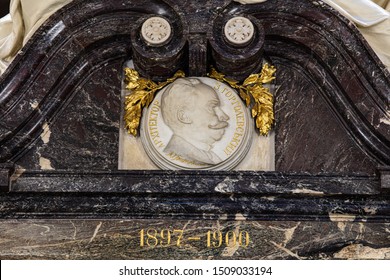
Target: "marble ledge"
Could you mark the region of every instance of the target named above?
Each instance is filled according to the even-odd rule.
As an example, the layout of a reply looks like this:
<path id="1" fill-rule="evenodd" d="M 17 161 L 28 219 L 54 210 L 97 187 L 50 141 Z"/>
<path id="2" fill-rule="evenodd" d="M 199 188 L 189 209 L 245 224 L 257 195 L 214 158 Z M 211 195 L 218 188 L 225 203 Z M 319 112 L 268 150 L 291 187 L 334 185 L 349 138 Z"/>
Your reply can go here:
<path id="1" fill-rule="evenodd" d="M 381 193 L 381 183 L 378 177 L 358 174 L 343 175 L 337 174 L 322 174 L 294 173 L 247 171 L 234 171 L 230 172 L 220 171 L 160 171 L 156 170 L 134 171 L 71 171 L 61 170 L 27 171 L 19 169 L 10 177 L 9 190 L 12 193 L 99 193 L 165 194 L 227 194 L 231 193 L 256 195 L 277 194 L 305 195 L 314 196 L 339 195 L 377 195 Z M 2 178 L 6 181 L 7 170 Z"/>

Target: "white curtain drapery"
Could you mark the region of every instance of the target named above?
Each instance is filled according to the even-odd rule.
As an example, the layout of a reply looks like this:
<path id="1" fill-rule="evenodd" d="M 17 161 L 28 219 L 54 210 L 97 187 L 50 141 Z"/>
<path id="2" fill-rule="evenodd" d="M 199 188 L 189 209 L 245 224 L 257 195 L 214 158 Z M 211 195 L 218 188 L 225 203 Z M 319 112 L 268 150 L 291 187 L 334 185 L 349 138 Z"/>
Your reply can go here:
<path id="1" fill-rule="evenodd" d="M 73 0 L 11 0 L 10 5 L 10 14 L 0 20 L 0 74 L 3 72 L 18 52 L 39 27 L 56 11 L 60 8 L 72 1 Z"/>

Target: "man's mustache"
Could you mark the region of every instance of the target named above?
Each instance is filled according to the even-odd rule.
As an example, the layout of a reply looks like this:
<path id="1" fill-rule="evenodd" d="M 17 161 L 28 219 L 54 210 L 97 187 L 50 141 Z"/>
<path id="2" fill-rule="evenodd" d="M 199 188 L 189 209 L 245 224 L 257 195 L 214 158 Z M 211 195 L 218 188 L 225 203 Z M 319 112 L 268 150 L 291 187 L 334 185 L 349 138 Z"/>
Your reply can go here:
<path id="1" fill-rule="evenodd" d="M 208 125 L 209 128 L 212 129 L 221 129 L 225 128 L 229 125 L 228 122 L 222 121 L 219 122 L 215 124 Z"/>

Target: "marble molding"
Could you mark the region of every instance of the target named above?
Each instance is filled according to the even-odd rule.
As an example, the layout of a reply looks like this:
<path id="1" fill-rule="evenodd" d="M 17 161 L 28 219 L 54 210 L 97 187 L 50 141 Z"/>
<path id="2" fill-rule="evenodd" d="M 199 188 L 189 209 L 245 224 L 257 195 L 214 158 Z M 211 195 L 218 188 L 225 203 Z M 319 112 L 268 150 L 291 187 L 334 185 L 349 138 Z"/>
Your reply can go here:
<path id="1" fill-rule="evenodd" d="M 244 5 L 228 0 L 204 1 L 121 0 L 115 1 L 75 0 L 52 16 L 35 34 L 0 79 L 0 238 L 26 244 L 23 234 L 35 227 L 32 222 L 49 229 L 45 237 L 38 229 L 31 234 L 34 246 L 24 251 L 10 241 L 0 251 L 1 258 L 102 258 L 119 257 L 111 251 L 104 252 L 104 243 L 119 248 L 124 240 L 102 235 L 93 235 L 97 225 L 106 230 L 112 225 L 113 232 L 123 233 L 121 219 L 126 225 L 125 231 L 139 229 L 144 224 L 184 225 L 186 220 L 193 228 L 214 227 L 220 222 L 230 228 L 239 220 L 262 242 L 249 250 L 233 252 L 231 258 L 359 258 L 358 251 L 378 259 L 388 256 L 388 223 L 390 219 L 389 195 L 390 137 L 389 102 L 390 74 L 351 23 L 321 1 L 297 0 L 269 0 L 258 4 Z M 262 59 L 267 59 L 278 68 L 275 97 L 275 171 L 223 171 L 213 172 L 137 170 L 118 171 L 119 132 L 121 125 L 121 85 L 123 64 L 131 58 L 142 75 L 157 81 L 165 79 L 181 68 L 189 76 L 205 76 L 211 64 L 232 78 L 240 79 L 260 69 Z M 145 44 L 139 32 L 144 20 L 161 15 L 171 23 L 173 38 L 166 46 L 154 47 Z M 223 36 L 223 25 L 233 16 L 243 16 L 251 20 L 255 29 L 254 40 L 238 49 L 227 43 Z M 38 249 L 48 243 L 49 236 L 59 236 L 53 227 L 59 226 L 59 231 L 67 232 L 73 223 L 74 246 L 91 241 L 85 250 L 73 251 L 69 242 L 52 250 Z M 193 251 L 175 251 L 173 258 L 192 258 L 202 253 L 202 257 L 229 258 L 220 250 L 204 250 L 195 247 Z M 157 249 L 146 256 L 163 258 L 168 253 Z M 133 251 L 123 257 L 140 258 L 140 254 Z M 11 228 L 21 229 L 17 237 Z M 311 242 L 314 234 L 321 242 Z"/>

